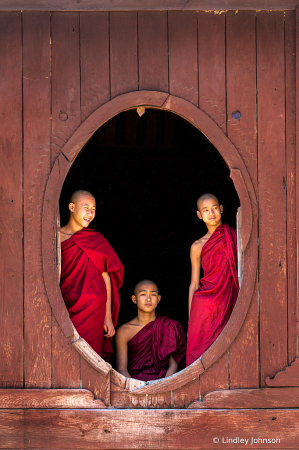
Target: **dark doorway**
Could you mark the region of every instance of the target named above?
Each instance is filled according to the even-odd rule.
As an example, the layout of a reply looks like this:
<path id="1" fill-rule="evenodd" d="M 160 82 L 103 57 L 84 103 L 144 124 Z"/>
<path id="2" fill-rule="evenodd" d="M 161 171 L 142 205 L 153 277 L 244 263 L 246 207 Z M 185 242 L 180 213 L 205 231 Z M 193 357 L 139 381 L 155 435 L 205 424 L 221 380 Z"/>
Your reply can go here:
<path id="1" fill-rule="evenodd" d="M 223 221 L 236 227 L 236 214 L 239 203 L 239 199 L 230 176 L 229 169 L 220 154 L 205 136 L 186 120 L 172 113 L 155 109 L 147 109 L 144 115 L 140 118 L 135 109 L 120 113 L 98 129 L 77 157 L 65 181 L 60 200 L 61 224 L 65 224 L 68 218 L 68 204 L 71 193 L 77 189 L 85 189 L 93 193 L 97 201 L 97 215 L 90 227 L 101 232 L 112 245 L 125 266 L 124 284 L 121 290 L 121 306 L 118 324 L 120 325 L 134 317 L 136 313 L 131 297 L 135 284 L 142 279 L 151 279 L 157 283 L 162 297 L 157 312 L 162 315 L 167 315 L 181 322 L 186 332 L 188 323 L 187 302 L 191 271 L 189 253 L 191 244 L 206 233 L 205 225 L 196 217 L 196 200 L 202 193 L 211 192 L 218 196 L 224 207 Z"/>

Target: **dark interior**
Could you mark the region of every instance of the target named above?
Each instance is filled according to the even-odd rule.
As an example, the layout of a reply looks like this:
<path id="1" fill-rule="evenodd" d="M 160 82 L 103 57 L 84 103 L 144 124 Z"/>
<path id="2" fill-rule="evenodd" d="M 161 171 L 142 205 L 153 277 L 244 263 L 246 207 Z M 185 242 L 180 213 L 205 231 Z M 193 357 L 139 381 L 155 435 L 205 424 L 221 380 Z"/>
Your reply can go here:
<path id="1" fill-rule="evenodd" d="M 125 323 L 137 314 L 131 299 L 135 283 L 143 279 L 150 279 L 157 283 L 162 299 L 156 311 L 161 315 L 167 315 L 181 322 L 186 332 L 188 323 L 187 302 L 191 271 L 189 253 L 191 244 L 206 233 L 206 227 L 196 216 L 196 199 L 205 192 L 215 193 L 224 207 L 223 222 L 236 226 L 236 214 L 239 203 L 239 199 L 230 176 L 229 169 L 221 155 L 211 143 L 198 129 L 182 118 L 172 113 L 155 109 L 148 109 L 140 118 L 135 109 L 120 113 L 97 130 L 79 154 L 71 168 L 64 184 L 60 200 L 61 225 L 68 221 L 68 207 L 69 199 L 73 191 L 79 189 L 86 189 L 95 196 L 97 203 L 97 215 L 90 227 L 101 232 L 111 244 L 125 266 L 125 274 L 124 283 L 121 289 L 121 306 L 118 325 Z"/>

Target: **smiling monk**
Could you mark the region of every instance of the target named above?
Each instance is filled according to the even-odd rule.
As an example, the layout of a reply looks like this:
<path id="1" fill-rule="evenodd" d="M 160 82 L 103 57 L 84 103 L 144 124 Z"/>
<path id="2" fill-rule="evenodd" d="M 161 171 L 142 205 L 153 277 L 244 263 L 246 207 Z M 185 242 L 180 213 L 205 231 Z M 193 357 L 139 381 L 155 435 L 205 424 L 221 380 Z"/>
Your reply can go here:
<path id="1" fill-rule="evenodd" d="M 197 200 L 197 215 L 206 224 L 208 231 L 206 235 L 192 244 L 190 253 L 192 269 L 191 282 L 189 290 L 189 320 L 188 331 L 186 364 L 189 365 L 199 358 L 217 338 L 225 326 L 235 305 L 239 289 L 237 269 L 237 238 L 235 229 L 226 224 L 222 224 L 221 217 L 223 209 L 218 200 L 213 194 L 204 194 Z M 200 280 L 200 270 L 201 264 L 205 275 Z"/>
<path id="2" fill-rule="evenodd" d="M 72 321 L 78 332 L 99 355 L 107 360 L 112 352 L 112 338 L 115 333 L 115 328 L 117 321 L 120 303 L 119 290 L 123 281 L 123 266 L 112 247 L 100 233 L 89 228 L 90 222 L 94 219 L 96 210 L 96 201 L 92 194 L 87 191 L 79 190 L 72 194 L 69 205 L 70 215 L 68 223 L 60 229 L 61 237 L 61 291 Z"/>
<path id="3" fill-rule="evenodd" d="M 116 360 L 117 370 L 126 377 L 138 379 L 144 381 L 154 380 L 170 376 L 177 372 L 179 368 L 184 368 L 186 348 L 186 342 L 184 332 L 180 323 L 165 316 L 164 317 L 156 315 L 155 311 L 161 297 L 158 293 L 158 288 L 156 284 L 148 280 L 144 280 L 135 285 L 134 294 L 131 299 L 137 306 L 137 317 L 126 324 L 122 325 L 116 332 Z"/>

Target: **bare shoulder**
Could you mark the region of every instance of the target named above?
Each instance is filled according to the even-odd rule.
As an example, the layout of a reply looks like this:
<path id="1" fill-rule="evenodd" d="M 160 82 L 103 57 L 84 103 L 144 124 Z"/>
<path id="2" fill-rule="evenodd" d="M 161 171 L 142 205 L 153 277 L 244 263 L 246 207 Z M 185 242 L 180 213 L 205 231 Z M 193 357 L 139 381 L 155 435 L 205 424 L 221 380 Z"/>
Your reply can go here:
<path id="1" fill-rule="evenodd" d="M 116 331 L 116 344 L 118 342 L 117 341 L 128 342 L 141 328 L 137 323 L 136 319 L 134 319 L 129 322 L 120 326 Z"/>
<path id="2" fill-rule="evenodd" d="M 190 252 L 191 254 L 191 256 L 200 256 L 203 246 L 206 242 L 207 240 L 205 236 L 197 240 L 192 244 Z"/>

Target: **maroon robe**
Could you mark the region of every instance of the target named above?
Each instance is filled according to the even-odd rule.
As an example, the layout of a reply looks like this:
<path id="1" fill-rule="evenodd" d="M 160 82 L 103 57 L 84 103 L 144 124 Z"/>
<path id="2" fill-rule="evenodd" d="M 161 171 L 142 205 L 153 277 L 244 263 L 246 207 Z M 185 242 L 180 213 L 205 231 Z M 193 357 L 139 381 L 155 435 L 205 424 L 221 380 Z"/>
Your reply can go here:
<path id="1" fill-rule="evenodd" d="M 188 330 L 187 349 L 186 364 L 189 365 L 199 358 L 210 346 L 217 338 L 225 326 L 235 305 L 237 298 L 239 289 L 237 269 L 237 242 L 236 231 L 228 225 L 221 224 L 203 246 L 201 254 L 201 263 L 204 271 L 204 275 L 200 282 L 199 288 L 194 293 L 192 301 Z"/>
<path id="2" fill-rule="evenodd" d="M 112 321 L 116 327 L 120 303 L 119 290 L 123 281 L 123 266 L 112 247 L 100 233 L 89 228 L 84 228 L 61 243 L 61 291 L 71 319 L 80 336 L 85 339 L 92 348 L 102 357 L 108 358 L 112 352 L 112 338 L 104 338 L 103 333 L 103 326 L 105 317 L 107 296 L 106 286 L 102 275 L 103 271 L 110 274 L 111 286 Z"/>
<path id="3" fill-rule="evenodd" d="M 128 371 L 132 378 L 138 379 L 144 381 L 154 380 L 164 378 L 168 369 L 170 355 L 172 356 L 179 366 L 184 367 L 186 348 L 186 341 L 184 332 L 180 323 L 166 316 L 160 316 L 156 315 L 156 319 L 145 326 L 128 342 Z"/>

